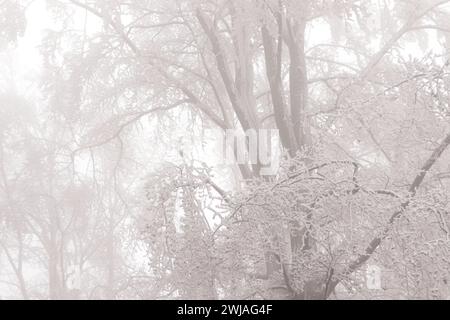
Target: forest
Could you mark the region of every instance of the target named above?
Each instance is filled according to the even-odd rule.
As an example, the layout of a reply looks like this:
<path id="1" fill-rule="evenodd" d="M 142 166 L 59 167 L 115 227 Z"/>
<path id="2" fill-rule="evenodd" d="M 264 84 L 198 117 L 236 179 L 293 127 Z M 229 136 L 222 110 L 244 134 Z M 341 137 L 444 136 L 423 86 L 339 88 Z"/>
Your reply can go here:
<path id="1" fill-rule="evenodd" d="M 450 0 L 0 0 L 0 299 L 68 300 L 328 300 L 380 299 L 385 300 L 450 299 Z"/>

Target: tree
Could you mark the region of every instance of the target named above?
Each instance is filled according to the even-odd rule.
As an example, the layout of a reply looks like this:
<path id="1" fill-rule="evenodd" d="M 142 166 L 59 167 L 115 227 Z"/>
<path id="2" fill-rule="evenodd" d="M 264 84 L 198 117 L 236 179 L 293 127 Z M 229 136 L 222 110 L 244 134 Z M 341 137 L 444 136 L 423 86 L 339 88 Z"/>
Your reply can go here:
<path id="1" fill-rule="evenodd" d="M 162 136 L 181 123 L 190 122 L 194 136 L 203 128 L 250 130 L 277 129 L 285 157 L 278 173 L 271 177 L 261 175 L 261 163 L 237 163 L 239 174 L 245 184 L 244 189 L 229 193 L 220 188 L 207 166 L 184 158 L 149 177 L 147 191 L 149 228 L 144 228 L 149 240 L 149 259 L 154 268 L 152 296 L 211 298 L 260 296 L 265 298 L 326 299 L 333 295 L 372 294 L 360 288 L 362 269 L 370 260 L 397 275 L 395 297 L 443 296 L 448 267 L 445 259 L 448 204 L 444 195 L 448 187 L 445 164 L 449 144 L 446 46 L 448 42 L 448 1 L 356 1 L 225 0 L 215 1 L 185 0 L 157 1 L 52 1 L 52 8 L 65 23 L 61 32 L 50 33 L 46 39 L 46 69 L 55 71 L 53 106 L 62 116 L 63 122 L 75 125 L 79 131 L 72 137 L 74 158 L 94 150 L 111 147 L 123 150 L 124 140 L 131 137 L 140 142 L 133 130 L 147 118 L 161 130 L 157 135 Z M 401 45 L 417 45 L 416 58 L 408 57 Z M 70 18 L 84 12 L 84 23 L 80 29 Z M 417 277 L 417 271 L 431 265 L 440 267 L 427 269 L 423 278 Z M 68 41 L 65 52 L 57 52 L 63 41 Z M 426 47 L 431 41 L 439 43 L 430 52 Z M 401 261 L 404 269 L 400 270 L 392 261 Z M 415 254 L 413 248 L 420 248 L 422 254 Z M 87 28 L 92 19 L 99 23 Z"/>

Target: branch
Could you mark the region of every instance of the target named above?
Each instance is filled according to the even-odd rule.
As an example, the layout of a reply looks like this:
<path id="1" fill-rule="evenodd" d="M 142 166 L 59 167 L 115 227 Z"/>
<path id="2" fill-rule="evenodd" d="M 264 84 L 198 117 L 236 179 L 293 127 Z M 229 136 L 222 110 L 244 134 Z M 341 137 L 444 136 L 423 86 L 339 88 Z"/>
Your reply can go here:
<path id="1" fill-rule="evenodd" d="M 208 22 L 207 19 L 200 9 L 196 9 L 196 16 L 203 30 L 207 36 L 211 44 L 212 48 L 217 64 L 218 69 L 225 86 L 228 95 L 231 103 L 242 126 L 244 131 L 249 129 L 253 127 L 250 123 L 248 119 L 246 114 L 241 105 L 240 100 L 236 91 L 235 83 L 233 81 L 230 70 L 228 68 L 224 53 L 217 35 L 212 28 Z"/>
<path id="2" fill-rule="evenodd" d="M 278 26 L 278 33 L 277 48 L 275 48 L 275 42 L 266 25 L 263 25 L 261 29 L 262 41 L 264 52 L 266 73 L 270 88 L 269 92 L 271 97 L 275 122 L 280 132 L 280 137 L 282 145 L 288 150 L 291 156 L 295 156 L 295 153 L 298 148 L 296 144 L 295 137 L 292 126 L 289 125 L 289 118 L 284 98 L 284 91 L 281 71 L 282 67 L 282 53 L 283 43 L 282 37 L 283 29 L 282 27 L 283 23 L 281 14 L 281 10 L 279 14 L 275 14 Z M 261 122 L 264 122 L 264 118 Z"/>
<path id="3" fill-rule="evenodd" d="M 137 54 L 139 53 L 139 50 L 132 40 L 126 34 L 121 26 L 115 22 L 114 22 L 112 18 L 93 8 L 87 5 L 76 0 L 69 0 L 71 3 L 88 11 L 98 17 L 102 19 L 107 25 L 111 26 L 114 30 L 125 42 L 134 53 Z"/>
<path id="4" fill-rule="evenodd" d="M 411 200 L 416 194 L 417 190 L 422 183 L 426 175 L 450 144 L 450 134 L 448 134 L 438 147 L 434 151 L 425 163 L 411 184 L 408 191 L 410 192 L 410 198 L 401 204 L 400 209 L 391 216 L 386 226 L 380 236 L 375 237 L 369 244 L 365 250 L 365 253 L 362 254 L 353 262 L 349 266 L 343 273 L 343 275 L 349 275 L 359 268 L 366 262 L 367 262 L 375 251 L 380 245 L 382 241 L 386 238 L 394 222 L 402 216 L 409 205 Z M 340 281 L 339 279 L 333 281 L 330 292 L 333 290 Z"/>
<path id="5" fill-rule="evenodd" d="M 421 169 L 420 173 L 418 174 L 411 185 L 409 190 L 413 196 L 415 195 L 417 190 L 420 186 L 424 179 L 426 175 L 431 168 L 450 144 L 450 134 L 448 134 L 444 140 L 441 143 L 434 151 L 430 157 Z"/>
<path id="6" fill-rule="evenodd" d="M 420 25 L 422 26 L 413 27 L 409 29 L 410 31 L 417 30 L 422 30 L 431 29 L 439 31 L 446 33 L 450 33 L 450 29 L 449 28 L 445 28 L 437 25 Z"/>
<path id="7" fill-rule="evenodd" d="M 386 54 L 401 37 L 406 33 L 410 31 L 418 29 L 420 27 L 413 27 L 414 23 L 423 17 L 435 8 L 444 4 L 450 2 L 450 0 L 441 0 L 432 5 L 424 10 L 414 17 L 405 23 L 389 40 L 372 58 L 361 73 L 361 78 L 365 80 L 372 70 L 381 60 Z"/>
<path id="8" fill-rule="evenodd" d="M 181 90 L 192 102 L 216 124 L 221 128 L 225 128 L 225 124 L 223 120 L 219 118 L 216 114 L 212 113 L 210 109 L 202 103 L 198 97 L 190 90 L 185 86 L 179 83 L 180 82 L 171 75 L 166 72 L 168 71 L 164 69 L 156 63 L 149 61 L 149 64 L 157 69 L 162 75 L 165 78 L 171 83 Z M 132 51 L 135 56 L 141 56 L 140 51 L 137 46 L 125 32 L 121 26 L 115 22 L 114 22 L 112 18 L 93 8 L 87 5 L 76 0 L 67 0 L 75 5 L 84 9 L 103 20 L 107 25 L 111 26 L 114 30 L 124 41 Z"/>
<path id="9" fill-rule="evenodd" d="M 306 56 L 305 58 L 308 60 L 324 62 L 330 64 L 334 64 L 340 66 L 341 66 L 355 72 L 356 73 L 360 71 L 360 70 L 346 63 L 334 60 L 321 57 Z M 348 76 L 348 78 L 351 78 L 353 76 Z"/>
<path id="10" fill-rule="evenodd" d="M 151 113 L 159 111 L 166 111 L 182 105 L 182 104 L 192 102 L 188 99 L 183 99 L 172 104 L 166 107 L 159 107 L 144 111 L 138 113 L 133 117 L 129 120 L 126 121 L 122 124 L 119 127 L 111 136 L 101 141 L 94 144 L 83 146 L 77 149 L 72 152 L 72 157 L 78 152 L 87 149 L 98 147 L 107 143 L 119 137 L 123 130 L 128 126 L 139 120 L 143 117 Z"/>
<path id="11" fill-rule="evenodd" d="M 227 192 L 221 188 L 209 178 L 208 178 L 204 181 L 208 184 L 220 195 L 227 204 L 231 204 L 231 201 L 227 194 Z"/>

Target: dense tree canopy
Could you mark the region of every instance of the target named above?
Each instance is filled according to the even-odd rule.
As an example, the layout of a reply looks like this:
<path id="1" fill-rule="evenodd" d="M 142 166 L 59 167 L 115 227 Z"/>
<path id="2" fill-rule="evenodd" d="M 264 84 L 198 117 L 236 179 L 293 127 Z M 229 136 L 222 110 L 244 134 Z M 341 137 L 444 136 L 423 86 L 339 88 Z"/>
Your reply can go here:
<path id="1" fill-rule="evenodd" d="M 351 298 L 440 299 L 449 297 L 450 205 L 450 120 L 449 93 L 450 1 L 440 0 L 245 0 L 129 0 L 53 0 L 38 2 L 0 0 L 0 45 L 4 46 L 4 69 L 25 38 L 35 9 L 43 5 L 52 22 L 42 33 L 39 48 L 40 65 L 30 93 L 14 84 L 5 71 L 0 82 L 0 226 L 0 263 L 10 271 L 0 275 L 9 296 L 23 298 L 61 298 L 224 299 L 344 299 Z M 262 162 L 237 162 L 227 167 L 217 165 L 218 146 L 211 131 L 255 132 L 276 129 L 280 138 L 273 142 L 282 160 L 273 175 L 262 174 Z M 377 269 L 380 286 L 370 287 L 368 271 Z M 180 141 L 192 147 L 181 150 Z M 250 153 L 248 142 L 240 146 Z"/>

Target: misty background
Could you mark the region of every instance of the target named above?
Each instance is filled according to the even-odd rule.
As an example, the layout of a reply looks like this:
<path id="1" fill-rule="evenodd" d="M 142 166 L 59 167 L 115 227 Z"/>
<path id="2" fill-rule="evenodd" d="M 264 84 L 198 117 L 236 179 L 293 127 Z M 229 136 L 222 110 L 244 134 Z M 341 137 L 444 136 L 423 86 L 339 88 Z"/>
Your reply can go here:
<path id="1" fill-rule="evenodd" d="M 450 1 L 438 0 L 69 0 L 0 0 L 0 299 L 448 299 L 450 295 L 450 121 L 449 90 Z M 260 148 L 263 142 L 259 132 L 278 132 L 268 148 L 274 157 L 275 171 L 265 175 Z M 224 160 L 223 139 L 228 131 L 245 138 L 227 150 L 236 156 L 233 163 Z M 248 154 L 244 162 L 238 155 Z"/>

